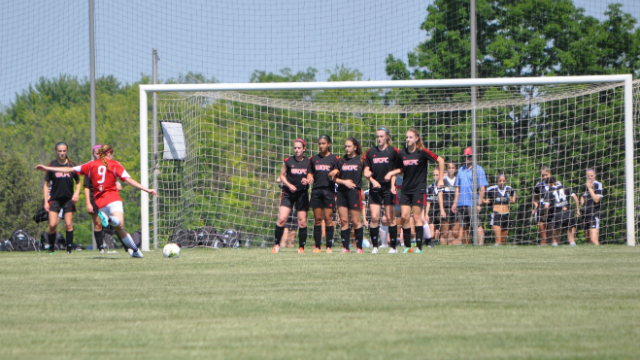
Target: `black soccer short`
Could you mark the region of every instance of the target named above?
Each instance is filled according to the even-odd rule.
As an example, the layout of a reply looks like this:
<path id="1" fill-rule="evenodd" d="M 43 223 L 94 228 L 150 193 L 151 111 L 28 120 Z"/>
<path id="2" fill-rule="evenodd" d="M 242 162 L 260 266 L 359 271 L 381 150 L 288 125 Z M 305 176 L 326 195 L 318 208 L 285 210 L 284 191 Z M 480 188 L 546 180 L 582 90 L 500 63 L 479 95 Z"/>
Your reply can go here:
<path id="1" fill-rule="evenodd" d="M 426 206 L 426 193 L 408 194 L 407 194 L 403 192 L 400 197 L 400 205 L 403 206 Z"/>
<path id="2" fill-rule="evenodd" d="M 382 186 L 379 188 L 370 188 L 369 193 L 369 204 L 386 205 L 395 205 L 395 201 L 396 195 L 391 192 L 391 186 Z"/>
<path id="3" fill-rule="evenodd" d="M 572 211 L 570 210 L 558 210 L 552 215 L 550 215 L 549 223 L 548 224 L 551 230 L 561 230 L 568 229 L 572 228 L 576 226 L 576 220 Z"/>
<path id="4" fill-rule="evenodd" d="M 503 231 L 505 230 L 509 230 L 510 228 L 510 214 L 508 213 L 500 213 L 494 212 L 491 214 L 491 218 L 490 225 L 493 226 L 499 226 Z"/>
<path id="5" fill-rule="evenodd" d="M 545 211 L 544 204 L 540 203 L 538 208 L 535 212 L 534 215 L 536 223 L 548 223 L 551 217 L 551 215 L 549 216 L 545 215 Z"/>
<path id="6" fill-rule="evenodd" d="M 335 208 L 335 193 L 333 188 L 313 188 L 311 194 L 310 207 L 315 209 L 316 208 L 320 208 L 324 209 L 329 208 Z"/>
<path id="7" fill-rule="evenodd" d="M 439 229 L 441 224 L 440 210 L 435 210 L 433 207 L 433 203 L 428 214 L 427 214 L 429 218 L 429 224 L 431 224 L 435 225 L 436 229 Z"/>
<path id="8" fill-rule="evenodd" d="M 292 193 L 286 189 L 282 191 L 280 206 L 284 206 L 289 208 L 293 208 L 295 206 L 296 211 L 308 211 L 309 207 L 309 199 L 308 190 L 299 191 Z"/>
<path id="9" fill-rule="evenodd" d="M 452 207 L 453 203 L 442 202 L 445 210 L 446 216 L 447 217 L 443 218 L 442 217 L 442 222 L 451 223 L 455 223 L 456 221 L 456 216 L 452 211 Z M 439 209 L 439 203 L 437 206 L 438 206 Z"/>
<path id="10" fill-rule="evenodd" d="M 338 190 L 336 198 L 337 198 L 337 207 L 345 207 L 356 210 L 361 210 L 363 205 L 362 202 L 362 195 L 360 189 L 347 189 L 343 190 Z"/>
<path id="11" fill-rule="evenodd" d="M 465 206 L 459 206 L 461 207 L 457 207 L 456 218 L 456 222 L 457 222 L 463 227 L 471 227 L 472 225 L 472 211 L 471 207 Z M 478 218 L 477 224 L 480 228 L 482 225 Z"/>
<path id="12" fill-rule="evenodd" d="M 60 199 L 51 200 L 49 201 L 50 207 L 49 211 L 56 212 L 60 212 L 61 209 L 63 209 L 64 213 L 73 212 L 71 213 L 76 212 L 76 208 L 75 205 L 71 199 L 72 198 L 58 198 Z"/>
<path id="13" fill-rule="evenodd" d="M 600 227 L 600 214 L 596 212 L 596 213 L 587 214 L 583 214 L 582 217 L 582 224 L 583 230 L 588 231 L 586 230 L 593 229 L 599 229 Z"/>

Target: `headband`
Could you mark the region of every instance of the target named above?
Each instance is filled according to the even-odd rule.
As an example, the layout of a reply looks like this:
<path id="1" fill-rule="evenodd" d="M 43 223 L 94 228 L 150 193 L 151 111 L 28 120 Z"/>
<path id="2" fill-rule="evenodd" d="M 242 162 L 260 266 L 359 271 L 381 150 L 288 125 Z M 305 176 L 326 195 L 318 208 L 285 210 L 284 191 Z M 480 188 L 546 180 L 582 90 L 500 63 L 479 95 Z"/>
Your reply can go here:
<path id="1" fill-rule="evenodd" d="M 381 130 L 385 131 L 387 135 L 390 135 L 390 132 L 384 127 L 378 127 L 377 130 Z"/>
<path id="2" fill-rule="evenodd" d="M 298 138 L 294 140 L 294 144 L 296 142 L 301 142 L 306 149 L 306 142 L 302 139 Z"/>
<path id="3" fill-rule="evenodd" d="M 98 145 L 100 144 L 96 145 L 92 147 L 92 151 L 98 149 L 99 149 L 103 146 L 102 145 Z"/>

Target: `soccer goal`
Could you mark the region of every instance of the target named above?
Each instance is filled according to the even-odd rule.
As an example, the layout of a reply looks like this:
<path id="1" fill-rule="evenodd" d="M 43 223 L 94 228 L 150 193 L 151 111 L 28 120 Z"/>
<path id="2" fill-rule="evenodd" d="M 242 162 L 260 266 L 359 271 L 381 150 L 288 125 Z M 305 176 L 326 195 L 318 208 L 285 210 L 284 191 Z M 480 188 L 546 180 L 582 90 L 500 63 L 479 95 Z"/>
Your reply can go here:
<path id="1" fill-rule="evenodd" d="M 143 186 L 156 186 L 160 195 L 153 207 L 147 192 L 142 194 L 142 250 L 149 250 L 151 238 L 155 247 L 163 245 L 178 231 L 196 232 L 200 229 L 237 230 L 241 239 L 258 244 L 271 242 L 281 194 L 277 181 L 283 159 L 292 154 L 293 139 L 302 138 L 307 142 L 307 156 L 317 154 L 317 138 L 325 133 L 333 139 L 332 152 L 342 157 L 345 138 L 353 135 L 362 142 L 364 150 L 375 145 L 375 129 L 382 125 L 390 130 L 394 147 L 403 148 L 406 129 L 418 128 L 426 147 L 458 168 L 465 164 L 463 149 L 474 146 L 476 163 L 484 169 L 488 186 L 495 185 L 499 174 L 507 175 L 507 184 L 515 190 L 518 199 L 509 207 L 510 219 L 508 242 L 514 244 L 537 244 L 540 240 L 538 221 L 533 215 L 534 186 L 540 181 L 542 167 L 548 167 L 555 178 L 580 198 L 586 195 L 586 170 L 594 168 L 597 180 L 604 188 L 599 215 L 599 242 L 635 245 L 634 184 L 634 135 L 634 102 L 639 103 L 638 83 L 633 83 L 631 75 L 393 81 L 140 85 L 140 138 L 141 178 Z M 491 205 L 483 205 L 477 221 L 484 229 L 484 244 L 492 244 Z M 150 120 L 149 96 L 158 93 L 157 124 Z M 585 240 L 581 217 L 575 215 L 578 243 Z M 363 190 L 368 188 L 367 180 L 363 180 Z M 433 183 L 430 167 L 428 183 Z M 577 206 L 570 200 L 574 213 Z M 314 225 L 310 214 L 309 227 Z"/>

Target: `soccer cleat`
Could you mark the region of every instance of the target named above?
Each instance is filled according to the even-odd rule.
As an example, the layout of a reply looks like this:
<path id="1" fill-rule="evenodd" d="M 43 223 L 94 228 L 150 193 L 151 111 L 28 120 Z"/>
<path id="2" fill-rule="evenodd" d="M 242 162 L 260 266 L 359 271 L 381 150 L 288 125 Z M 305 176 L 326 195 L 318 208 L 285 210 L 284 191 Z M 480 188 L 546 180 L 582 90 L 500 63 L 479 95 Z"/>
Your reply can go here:
<path id="1" fill-rule="evenodd" d="M 554 247 L 557 247 L 559 245 L 556 243 L 552 243 L 553 248 Z"/>
<path id="2" fill-rule="evenodd" d="M 53 251 L 49 251 L 48 253 L 49 255 L 53 255 L 56 253 Z"/>
<path id="3" fill-rule="evenodd" d="M 313 253 L 321 253 L 322 251 L 320 248 L 316 247 L 315 249 L 314 247 Z"/>
<path id="4" fill-rule="evenodd" d="M 142 258 L 144 257 L 141 251 L 139 250 L 134 252 L 131 255 L 132 257 L 137 258 Z"/>
<path id="5" fill-rule="evenodd" d="M 130 255 L 132 255 L 134 251 L 132 250 L 134 249 L 128 248 L 127 250 Z"/>
<path id="6" fill-rule="evenodd" d="M 403 254 L 406 254 L 412 252 L 412 248 L 408 247 L 407 247 L 403 250 Z"/>
<path id="7" fill-rule="evenodd" d="M 272 249 L 272 253 L 278 253 L 280 248 L 280 246 L 278 245 L 274 245 Z"/>
<path id="8" fill-rule="evenodd" d="M 298 250 L 298 254 L 299 253 L 301 254 L 305 252 L 304 248 L 300 247 Z"/>
<path id="9" fill-rule="evenodd" d="M 371 254 L 377 254 L 378 252 L 378 248 L 376 247 L 375 246 L 372 250 Z"/>
<path id="10" fill-rule="evenodd" d="M 575 247 L 576 245 L 575 241 L 574 243 L 570 243 L 570 246 Z"/>
<path id="11" fill-rule="evenodd" d="M 341 251 L 341 253 L 350 253 L 350 250 L 346 248 L 343 248 Z"/>
<path id="12" fill-rule="evenodd" d="M 418 248 L 415 248 L 413 252 L 414 253 L 419 254 L 423 252 L 424 251 Z"/>
<path id="13" fill-rule="evenodd" d="M 109 220 L 105 213 L 99 210 L 98 215 L 101 221 L 103 229 L 109 226 Z"/>
<path id="14" fill-rule="evenodd" d="M 395 254 L 397 253 L 397 249 L 391 248 L 390 248 L 388 252 L 390 254 Z"/>
<path id="15" fill-rule="evenodd" d="M 105 254 L 105 250 L 104 249 L 100 249 L 99 253 L 101 254 Z"/>
<path id="16" fill-rule="evenodd" d="M 358 248 L 356 252 L 356 253 L 360 254 L 365 252 L 362 250 L 362 249 Z"/>
<path id="17" fill-rule="evenodd" d="M 332 248 L 326 248 L 326 253 L 332 253 Z"/>

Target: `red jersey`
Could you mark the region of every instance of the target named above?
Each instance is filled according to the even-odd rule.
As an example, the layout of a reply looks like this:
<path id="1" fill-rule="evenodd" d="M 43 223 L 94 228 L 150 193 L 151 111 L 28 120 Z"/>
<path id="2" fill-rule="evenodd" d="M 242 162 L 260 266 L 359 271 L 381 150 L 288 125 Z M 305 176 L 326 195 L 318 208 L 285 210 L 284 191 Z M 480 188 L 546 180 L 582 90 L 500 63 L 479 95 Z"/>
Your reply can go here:
<path id="1" fill-rule="evenodd" d="M 106 160 L 108 165 L 108 170 L 101 160 L 95 160 L 79 166 L 74 166 L 74 171 L 80 175 L 90 176 L 89 177 L 93 186 L 95 201 L 99 208 L 103 208 L 112 203 L 118 201 L 122 201 L 116 186 L 116 177 L 123 181 L 130 176 L 120 163 L 114 160 Z"/>

